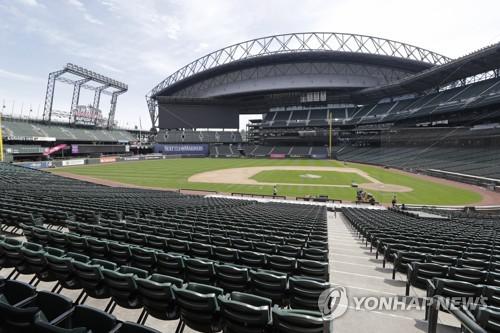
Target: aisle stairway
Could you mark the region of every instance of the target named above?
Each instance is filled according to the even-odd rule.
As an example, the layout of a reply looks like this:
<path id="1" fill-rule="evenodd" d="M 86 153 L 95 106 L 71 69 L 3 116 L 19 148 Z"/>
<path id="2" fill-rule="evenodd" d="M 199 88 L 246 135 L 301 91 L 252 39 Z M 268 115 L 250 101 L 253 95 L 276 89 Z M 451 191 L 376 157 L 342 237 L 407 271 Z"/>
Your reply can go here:
<path id="1" fill-rule="evenodd" d="M 355 310 L 353 297 L 385 296 L 389 297 L 397 295 L 404 295 L 406 276 L 398 273 L 395 280 L 391 279 L 392 265 L 388 264 L 384 270 L 381 266 L 382 259 L 375 259 L 375 253 L 370 253 L 370 250 L 350 226 L 346 218 L 340 213 L 328 212 L 328 221 L 330 282 L 346 288 L 349 299 L 349 309 L 344 315 L 334 321 L 333 331 L 338 333 L 357 332 L 409 333 L 416 332 L 427 332 L 427 321 L 424 321 L 424 312 L 415 310 L 409 311 L 377 311 Z M 441 312 L 438 333 L 459 332 L 458 323 L 450 316 Z M 425 295 L 425 291 L 412 288 L 409 295 L 420 297 Z"/>

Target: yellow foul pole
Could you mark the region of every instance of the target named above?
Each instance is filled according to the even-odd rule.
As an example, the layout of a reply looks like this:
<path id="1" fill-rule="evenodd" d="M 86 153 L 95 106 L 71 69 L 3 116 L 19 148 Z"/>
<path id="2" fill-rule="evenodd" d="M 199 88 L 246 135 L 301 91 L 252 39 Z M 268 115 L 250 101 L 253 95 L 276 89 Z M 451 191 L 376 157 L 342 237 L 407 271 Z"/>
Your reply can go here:
<path id="1" fill-rule="evenodd" d="M 2 126 L 2 115 L 0 112 L 0 162 L 3 162 L 4 160 L 3 143 Z"/>
<path id="2" fill-rule="evenodd" d="M 328 151 L 329 159 L 332 159 L 332 125 L 333 121 L 332 117 L 332 113 L 330 110 L 328 114 L 329 128 L 329 147 Z"/>

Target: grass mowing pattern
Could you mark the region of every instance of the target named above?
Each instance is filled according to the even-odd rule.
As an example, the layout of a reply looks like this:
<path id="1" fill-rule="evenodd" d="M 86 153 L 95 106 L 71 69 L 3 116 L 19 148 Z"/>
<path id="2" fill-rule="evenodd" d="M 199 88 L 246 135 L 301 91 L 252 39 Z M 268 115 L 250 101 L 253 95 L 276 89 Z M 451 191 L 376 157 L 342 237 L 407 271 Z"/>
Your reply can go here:
<path id="1" fill-rule="evenodd" d="M 266 171 L 262 171 L 250 178 L 260 182 L 273 183 L 291 183 L 299 185 L 315 184 L 334 185 L 351 185 L 352 182 L 359 183 L 357 184 L 371 182 L 363 177 L 355 173 L 349 172 L 323 171 L 286 170 L 270 170 Z M 304 175 L 309 175 L 320 176 L 317 178 L 312 178 L 304 177 Z"/>
<path id="2" fill-rule="evenodd" d="M 336 161 L 320 160 L 305 160 L 238 159 L 186 158 L 184 159 L 158 160 L 141 161 L 69 167 L 54 169 L 55 174 L 59 171 L 71 173 L 136 185 L 171 189 L 188 188 L 202 190 L 212 190 L 229 193 L 234 192 L 239 192 L 272 195 L 272 186 L 258 185 L 191 183 L 187 181 L 190 176 L 200 172 L 230 168 L 260 166 L 328 166 L 341 167 L 345 164 Z M 476 203 L 481 200 L 481 195 L 472 191 L 432 182 L 409 176 L 378 167 L 352 163 L 347 163 L 346 167 L 353 167 L 364 171 L 373 177 L 385 183 L 407 186 L 415 191 L 398 194 L 398 202 L 403 203 L 445 205 L 460 205 Z M 282 185 L 277 187 L 279 195 L 299 196 L 323 194 L 332 198 L 353 201 L 355 197 L 355 189 L 348 188 L 323 187 L 303 185 Z M 370 191 L 379 202 L 388 203 L 392 200 L 392 193 L 386 192 Z"/>

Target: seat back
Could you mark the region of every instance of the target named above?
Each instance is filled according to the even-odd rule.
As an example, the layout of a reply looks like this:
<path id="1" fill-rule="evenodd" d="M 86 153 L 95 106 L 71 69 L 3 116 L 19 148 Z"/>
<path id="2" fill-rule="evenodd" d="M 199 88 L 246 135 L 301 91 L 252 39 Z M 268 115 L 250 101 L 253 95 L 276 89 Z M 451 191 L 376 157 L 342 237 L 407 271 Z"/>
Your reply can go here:
<path id="1" fill-rule="evenodd" d="M 485 301 L 488 306 L 493 306 L 500 307 L 500 287 L 490 286 L 485 286 L 483 290 L 482 291 L 482 296 L 484 297 Z"/>
<path id="2" fill-rule="evenodd" d="M 234 263 L 238 262 L 239 258 L 238 254 L 238 250 L 230 248 L 215 246 L 217 247 L 213 247 L 213 254 L 215 259 L 225 263 Z"/>
<path id="3" fill-rule="evenodd" d="M 29 298 L 33 297 L 36 293 L 36 289 L 32 286 L 27 283 L 19 281 L 11 280 L 6 280 L 4 286 L 3 291 L 0 295 L 0 303 L 11 305 L 15 305 Z"/>
<path id="4" fill-rule="evenodd" d="M 164 320 L 172 320 L 178 318 L 177 304 L 176 303 L 172 288 L 174 285 L 180 288 L 182 287 L 182 280 L 164 275 L 154 274 L 147 278 L 141 278 L 135 277 L 135 279 L 143 306 L 149 314 L 156 318 Z"/>
<path id="5" fill-rule="evenodd" d="M 328 262 L 322 262 L 303 259 L 297 259 L 297 274 L 301 276 L 309 277 L 326 281 L 330 280 L 329 279 L 329 273 Z"/>
<path id="6" fill-rule="evenodd" d="M 296 260 L 293 258 L 280 256 L 276 255 L 271 255 L 273 256 L 267 256 L 267 267 L 271 270 L 282 272 L 287 274 L 291 274 L 295 271 L 296 267 Z"/>
<path id="7" fill-rule="evenodd" d="M 206 258 L 211 258 L 212 256 L 212 246 L 208 244 L 204 244 L 195 242 L 191 242 L 189 246 L 189 250 L 190 254 L 193 257 Z"/>
<path id="8" fill-rule="evenodd" d="M 189 327 L 195 330 L 205 332 L 218 331 L 220 325 L 218 315 L 219 307 L 217 299 L 218 296 L 223 294 L 223 290 L 219 288 L 195 283 L 188 283 L 185 287 L 181 288 L 173 287 L 174 294 L 177 300 L 179 307 L 181 319 Z"/>
<path id="9" fill-rule="evenodd" d="M 254 268 L 264 268 L 266 265 L 266 255 L 262 253 L 260 253 L 249 251 L 239 251 L 239 264 L 249 267 Z"/>
<path id="10" fill-rule="evenodd" d="M 316 311 L 318 310 L 318 301 L 321 293 L 329 288 L 330 284 L 326 282 L 322 282 L 294 277 L 290 277 L 289 280 L 290 307 L 294 309 L 302 309 Z"/>
<path id="11" fill-rule="evenodd" d="M 109 257 L 109 261 L 110 260 L 120 265 L 127 265 L 130 263 L 132 255 L 131 252 L 130 246 L 128 245 L 123 244 L 114 242 L 108 242 Z"/>
<path id="12" fill-rule="evenodd" d="M 188 254 L 189 252 L 189 243 L 186 241 L 173 238 L 168 238 L 166 242 L 167 242 L 167 247 L 168 251 L 169 251 L 181 254 Z"/>
<path id="13" fill-rule="evenodd" d="M 74 313 L 71 319 L 71 324 L 72 328 L 79 327 L 84 327 L 93 332 L 91 333 L 107 333 L 113 329 L 116 326 L 117 322 L 116 318 L 112 315 L 94 308 L 83 305 L 77 305 L 75 309 Z"/>
<path id="14" fill-rule="evenodd" d="M 302 258 L 305 259 L 317 261 L 326 262 L 328 261 L 328 251 L 327 249 L 315 248 L 303 248 L 302 253 Z"/>
<path id="15" fill-rule="evenodd" d="M 491 270 L 488 274 L 485 285 L 496 286 L 500 287 L 500 273 L 492 271 Z"/>
<path id="16" fill-rule="evenodd" d="M 254 295 L 236 292 L 232 292 L 229 297 L 221 296 L 218 297 L 223 324 L 224 332 L 230 333 L 233 332 L 240 332 L 244 333 L 249 332 L 265 332 L 269 324 L 270 325 L 272 301 L 268 299 Z"/>
<path id="17" fill-rule="evenodd" d="M 135 309 L 141 307 L 140 299 L 138 296 L 138 288 L 134 278 L 139 277 L 144 278 L 148 275 L 147 271 L 136 268 L 125 266 L 121 266 L 120 269 L 115 271 L 107 269 L 102 269 L 102 272 L 106 286 L 108 289 L 110 294 L 115 302 L 121 306 L 130 309 Z"/>
<path id="18" fill-rule="evenodd" d="M 42 312 L 44 319 L 50 322 L 69 310 L 73 307 L 73 301 L 69 298 L 62 295 L 49 292 L 45 291 L 39 291 L 36 296 L 35 302 L 38 309 Z"/>
<path id="19" fill-rule="evenodd" d="M 445 297 L 478 297 L 482 294 L 483 285 L 478 285 L 467 282 L 445 279 L 438 278 L 434 278 L 431 283 L 435 286 L 435 290 L 428 296 L 432 296 L 439 295 Z"/>
<path id="20" fill-rule="evenodd" d="M 157 256 L 157 272 L 164 275 L 172 276 L 177 278 L 184 279 L 185 277 L 185 272 L 184 257 L 181 255 L 177 255 L 165 253 L 157 253 L 156 258 Z"/>
<path id="21" fill-rule="evenodd" d="M 286 290 L 287 284 L 287 279 L 286 275 L 277 275 L 280 273 L 274 272 L 272 273 L 264 271 L 256 271 L 250 270 L 251 284 L 251 288 L 252 292 L 259 296 L 268 298 L 272 300 L 274 304 L 280 305 L 284 305 L 285 301 Z"/>
<path id="22" fill-rule="evenodd" d="M 488 273 L 487 271 L 481 271 L 476 269 L 468 268 L 450 267 L 447 278 L 453 280 L 463 281 L 476 284 L 480 284 L 485 282 L 487 277 Z"/>
<path id="23" fill-rule="evenodd" d="M 138 268 L 151 272 L 155 269 L 157 260 L 156 257 L 156 252 L 152 250 L 134 246 L 130 248 L 131 252 L 131 265 Z"/>
<path id="24" fill-rule="evenodd" d="M 273 308 L 273 322 L 274 332 L 281 333 L 325 333 L 330 332 L 330 323 L 322 318 L 321 313 L 317 312 L 302 310 L 296 310 Z"/>
<path id="25" fill-rule="evenodd" d="M 248 269 L 240 267 L 236 267 L 231 265 L 225 265 L 215 264 L 214 267 L 216 278 L 216 285 L 221 288 L 226 292 L 239 291 L 241 292 L 248 291 L 249 287 L 250 278 L 249 277 Z"/>
<path id="26" fill-rule="evenodd" d="M 213 262 L 207 260 L 203 260 L 191 258 L 187 258 L 184 260 L 186 271 L 186 280 L 190 282 L 201 283 L 210 285 L 214 283 L 215 273 L 214 269 Z"/>
<path id="27" fill-rule="evenodd" d="M 500 332 L 500 308 L 483 307 L 479 307 L 476 314 L 475 318 L 477 323 L 483 328 L 489 332 L 493 332 L 496 333 Z"/>

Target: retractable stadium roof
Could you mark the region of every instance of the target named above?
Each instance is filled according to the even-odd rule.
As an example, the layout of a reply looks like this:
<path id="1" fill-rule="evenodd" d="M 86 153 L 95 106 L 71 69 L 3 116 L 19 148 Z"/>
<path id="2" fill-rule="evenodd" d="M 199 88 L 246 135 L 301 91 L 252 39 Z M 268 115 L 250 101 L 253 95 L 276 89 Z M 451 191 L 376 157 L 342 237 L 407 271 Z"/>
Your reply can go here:
<path id="1" fill-rule="evenodd" d="M 382 86 L 366 88 L 352 93 L 351 97 L 354 101 L 363 102 L 376 101 L 388 97 L 397 96 L 424 91 L 441 86 L 490 71 L 496 71 L 496 76 L 500 67 L 500 42 L 483 48 L 459 58 L 455 59 L 443 64 L 435 66 L 421 72 L 386 85 Z"/>

